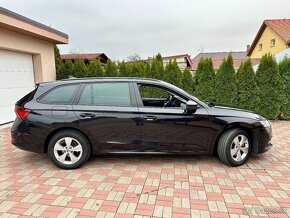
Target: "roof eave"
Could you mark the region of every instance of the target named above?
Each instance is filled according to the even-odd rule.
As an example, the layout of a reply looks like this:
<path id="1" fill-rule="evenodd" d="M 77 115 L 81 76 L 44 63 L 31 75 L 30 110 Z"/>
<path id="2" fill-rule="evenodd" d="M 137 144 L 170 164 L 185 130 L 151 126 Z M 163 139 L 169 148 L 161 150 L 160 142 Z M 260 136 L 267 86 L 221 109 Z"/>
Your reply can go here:
<path id="1" fill-rule="evenodd" d="M 47 41 L 57 44 L 67 44 L 68 42 L 68 35 L 50 27 L 30 19 L 18 14 L 1 7 L 0 8 L 0 27 L 7 30 L 19 33 L 36 38 Z"/>

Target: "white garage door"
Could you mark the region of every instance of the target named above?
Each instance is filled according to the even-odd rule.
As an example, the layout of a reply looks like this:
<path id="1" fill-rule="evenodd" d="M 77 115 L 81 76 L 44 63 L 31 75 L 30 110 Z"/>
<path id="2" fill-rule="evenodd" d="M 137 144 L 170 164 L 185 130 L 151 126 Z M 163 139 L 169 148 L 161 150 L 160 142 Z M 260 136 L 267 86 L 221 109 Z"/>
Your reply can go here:
<path id="1" fill-rule="evenodd" d="M 4 123 L 10 122 L 14 120 L 16 116 L 14 112 L 14 106 L 17 101 L 35 88 L 34 76 L 32 55 L 23 53 L 8 51 L 0 49 L 0 113 L 0 125 Z"/>

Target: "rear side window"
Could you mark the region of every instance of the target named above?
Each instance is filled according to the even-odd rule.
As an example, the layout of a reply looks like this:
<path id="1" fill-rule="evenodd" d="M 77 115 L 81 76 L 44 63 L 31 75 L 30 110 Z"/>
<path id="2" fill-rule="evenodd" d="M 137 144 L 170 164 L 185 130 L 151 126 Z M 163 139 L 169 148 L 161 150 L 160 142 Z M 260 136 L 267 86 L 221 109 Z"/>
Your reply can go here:
<path id="1" fill-rule="evenodd" d="M 84 88 L 79 100 L 79 104 L 86 105 L 107 106 L 131 106 L 131 100 L 130 95 L 129 84 L 127 83 L 95 83 L 91 84 L 87 84 Z"/>
<path id="2" fill-rule="evenodd" d="M 66 86 L 61 86 L 56 88 L 49 92 L 39 100 L 42 102 L 45 103 L 64 103 L 64 104 L 72 102 L 74 95 L 78 87 L 78 85 L 64 85 Z"/>

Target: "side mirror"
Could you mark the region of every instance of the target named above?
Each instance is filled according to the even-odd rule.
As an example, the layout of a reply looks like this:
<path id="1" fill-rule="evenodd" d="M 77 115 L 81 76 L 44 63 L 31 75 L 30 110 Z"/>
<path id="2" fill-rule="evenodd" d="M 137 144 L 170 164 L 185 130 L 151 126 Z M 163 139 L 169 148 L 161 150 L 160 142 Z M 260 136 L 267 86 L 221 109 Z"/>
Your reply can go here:
<path id="1" fill-rule="evenodd" d="M 189 100 L 186 105 L 186 113 L 195 113 L 196 111 L 199 107 L 197 103 L 191 100 Z"/>

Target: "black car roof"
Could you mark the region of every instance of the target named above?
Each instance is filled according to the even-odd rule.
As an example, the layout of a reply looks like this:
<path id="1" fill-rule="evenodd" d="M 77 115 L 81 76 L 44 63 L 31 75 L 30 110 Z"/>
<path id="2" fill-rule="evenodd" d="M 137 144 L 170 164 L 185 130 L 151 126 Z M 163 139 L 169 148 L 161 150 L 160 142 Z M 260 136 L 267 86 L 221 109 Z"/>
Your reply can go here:
<path id="1" fill-rule="evenodd" d="M 149 78 L 145 78 L 127 77 L 88 77 L 86 78 L 72 78 L 60 80 L 48 82 L 39 83 L 39 84 L 56 83 L 60 84 L 67 83 L 72 83 L 85 82 L 104 81 L 120 81 L 127 82 L 125 81 L 131 82 L 129 81 L 140 82 L 144 82 L 148 81 L 149 82 L 164 83 L 163 81 L 155 79 Z"/>

